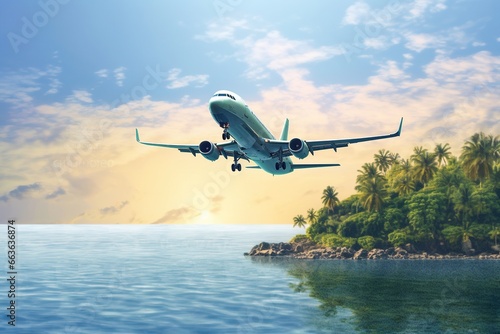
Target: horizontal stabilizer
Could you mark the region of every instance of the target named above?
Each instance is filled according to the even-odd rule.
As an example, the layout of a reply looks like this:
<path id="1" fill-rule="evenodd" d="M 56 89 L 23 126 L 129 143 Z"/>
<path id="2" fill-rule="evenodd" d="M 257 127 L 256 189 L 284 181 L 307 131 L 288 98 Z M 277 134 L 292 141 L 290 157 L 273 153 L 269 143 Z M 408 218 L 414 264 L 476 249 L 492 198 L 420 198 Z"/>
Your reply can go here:
<path id="1" fill-rule="evenodd" d="M 293 164 L 293 169 L 302 169 L 313 168 L 332 167 L 336 167 L 341 165 L 339 164 Z"/>

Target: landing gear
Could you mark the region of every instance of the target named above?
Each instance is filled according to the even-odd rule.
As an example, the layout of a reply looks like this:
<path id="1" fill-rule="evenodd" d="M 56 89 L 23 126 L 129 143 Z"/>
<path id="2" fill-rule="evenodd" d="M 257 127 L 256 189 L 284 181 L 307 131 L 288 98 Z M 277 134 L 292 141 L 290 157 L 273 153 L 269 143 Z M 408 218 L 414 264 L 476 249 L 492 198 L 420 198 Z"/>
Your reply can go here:
<path id="1" fill-rule="evenodd" d="M 275 169 L 278 170 L 282 169 L 285 170 L 286 168 L 286 164 L 283 160 L 283 152 L 281 147 L 278 152 L 278 156 L 279 160 L 275 165 Z"/>
<path id="2" fill-rule="evenodd" d="M 241 164 L 237 163 L 237 164 L 232 163 L 234 164 L 231 165 L 231 169 L 234 173 L 236 170 L 241 171 Z"/>
<path id="3" fill-rule="evenodd" d="M 220 122 L 220 126 L 224 129 L 222 135 L 222 139 L 225 140 L 229 140 L 231 137 L 229 133 L 228 134 L 229 123 L 227 122 Z"/>
<path id="4" fill-rule="evenodd" d="M 280 170 L 281 169 L 285 170 L 286 168 L 286 164 L 283 160 L 282 162 L 276 162 L 275 166 L 276 170 Z"/>
<path id="5" fill-rule="evenodd" d="M 233 172 L 237 171 L 235 170 L 241 171 L 242 167 L 240 163 L 238 163 L 238 160 L 242 157 L 235 153 L 234 156 L 234 162 L 231 166 L 232 173 Z"/>

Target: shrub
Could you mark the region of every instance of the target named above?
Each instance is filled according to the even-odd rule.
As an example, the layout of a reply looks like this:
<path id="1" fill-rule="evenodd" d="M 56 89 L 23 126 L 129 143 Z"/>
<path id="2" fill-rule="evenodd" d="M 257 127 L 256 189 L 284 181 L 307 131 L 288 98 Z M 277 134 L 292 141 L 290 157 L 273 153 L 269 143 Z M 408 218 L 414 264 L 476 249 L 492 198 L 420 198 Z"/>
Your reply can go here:
<path id="1" fill-rule="evenodd" d="M 292 243 L 296 243 L 310 241 L 309 237 L 307 235 L 301 234 L 297 234 L 296 236 L 292 237 L 292 239 L 288 242 Z"/>
<path id="2" fill-rule="evenodd" d="M 345 238 L 336 234 L 323 234 L 320 239 L 319 242 L 322 246 L 331 247 L 349 247 L 347 248 L 354 247 L 358 241 L 354 238 Z"/>
<path id="3" fill-rule="evenodd" d="M 396 230 L 388 235 L 388 241 L 395 247 L 399 247 L 408 243 L 412 241 L 410 237 L 409 237 L 407 233 L 401 230 Z"/>
<path id="4" fill-rule="evenodd" d="M 366 250 L 370 250 L 376 247 L 376 242 L 377 242 L 375 238 L 371 236 L 364 236 L 357 239 L 358 244 L 364 249 Z"/>

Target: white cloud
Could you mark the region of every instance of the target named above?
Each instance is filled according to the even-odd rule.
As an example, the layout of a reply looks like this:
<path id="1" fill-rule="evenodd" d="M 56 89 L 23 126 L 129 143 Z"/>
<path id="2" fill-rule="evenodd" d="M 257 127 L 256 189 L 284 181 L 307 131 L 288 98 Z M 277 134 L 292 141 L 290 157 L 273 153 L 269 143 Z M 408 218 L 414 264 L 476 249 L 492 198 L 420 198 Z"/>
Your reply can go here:
<path id="1" fill-rule="evenodd" d="M 406 32 L 402 34 L 408 42 L 404 45 L 409 49 L 413 51 L 420 52 L 428 48 L 435 49 L 446 48 L 446 50 L 450 51 L 456 48 L 461 48 L 469 45 L 473 39 L 471 35 L 467 34 L 467 30 L 473 26 L 472 22 L 467 22 L 460 26 L 456 26 L 433 34 L 425 33 L 416 33 Z"/>
<path id="2" fill-rule="evenodd" d="M 116 84 L 120 87 L 122 87 L 126 76 L 125 77 L 125 72 L 126 68 L 122 66 L 117 68 L 113 71 L 116 82 Z"/>
<path id="3" fill-rule="evenodd" d="M 407 48 L 413 51 L 420 52 L 428 48 L 436 48 L 443 47 L 446 41 L 445 38 L 438 36 L 430 34 L 420 33 L 419 34 L 415 33 L 411 33 L 406 36 L 407 42 L 405 45 Z"/>
<path id="4" fill-rule="evenodd" d="M 344 51 L 341 46 L 331 46 L 327 45 L 317 47 L 312 45 L 311 41 L 295 40 L 284 37 L 279 31 L 275 30 L 268 31 L 262 28 L 254 29 L 250 29 L 244 21 L 236 21 L 228 19 L 223 21 L 218 21 L 211 23 L 203 36 L 196 36 L 200 39 L 211 42 L 226 40 L 234 49 L 234 55 L 230 58 L 235 58 L 240 61 L 247 64 L 248 68 L 245 72 L 246 77 L 256 80 L 267 78 L 272 71 L 277 72 L 279 74 L 288 69 L 294 68 L 304 64 L 326 60 L 338 55 L 342 55 Z M 245 37 L 236 38 L 240 31 L 245 31 Z"/>
<path id="5" fill-rule="evenodd" d="M 48 65 L 45 69 L 41 69 L 32 67 L 20 70 L 16 73 L 11 72 L 3 73 L 0 77 L 0 100 L 9 104 L 17 108 L 24 108 L 29 107 L 33 99 L 32 95 L 37 92 L 45 90 L 45 94 L 53 94 L 57 93 L 62 84 L 57 77 L 61 72 L 60 66 Z"/>
<path id="6" fill-rule="evenodd" d="M 107 78 L 108 76 L 108 72 L 110 72 L 106 69 L 101 69 L 95 72 L 95 73 L 98 77 L 103 78 Z"/>
<path id="7" fill-rule="evenodd" d="M 379 37 L 370 38 L 366 38 L 364 42 L 364 46 L 368 49 L 371 48 L 377 50 L 383 50 L 396 43 L 394 43 L 385 36 L 377 36 Z"/>
<path id="8" fill-rule="evenodd" d="M 237 20 L 225 19 L 222 25 L 219 20 L 208 24 L 207 29 L 204 34 L 195 36 L 196 39 L 203 40 L 211 42 L 222 41 L 236 39 L 235 35 L 238 30 L 248 30 L 249 26 L 246 20 Z"/>
<path id="9" fill-rule="evenodd" d="M 347 8 L 346 13 L 342 21 L 343 24 L 352 25 L 357 25 L 363 20 L 369 17 L 370 10 L 370 6 L 364 2 L 360 1 L 352 5 Z"/>
<path id="10" fill-rule="evenodd" d="M 451 58 L 448 56 L 439 56 L 431 63 L 424 67 L 424 70 L 427 75 L 441 81 L 448 82 L 454 84 L 461 84 L 465 90 L 478 86 L 495 83 L 500 81 L 500 59 L 486 51 L 481 51 L 470 56 L 458 58 Z"/>
<path id="11" fill-rule="evenodd" d="M 87 91 L 83 90 L 73 90 L 73 93 L 70 99 L 80 101 L 86 103 L 92 103 L 93 101 L 91 95 L 92 94 Z"/>
<path id="12" fill-rule="evenodd" d="M 441 11 L 446 9 L 445 0 L 416 0 L 410 5 L 409 14 L 409 18 L 413 19 L 422 17 L 427 11 L 434 13 Z"/>
<path id="13" fill-rule="evenodd" d="M 200 75 L 195 75 L 179 76 L 182 71 L 177 68 L 172 68 L 168 73 L 167 79 L 166 80 L 170 82 L 167 86 L 168 89 L 175 89 L 190 86 L 188 85 L 193 84 L 197 87 L 202 87 L 208 84 L 208 77 L 210 76 L 204 74 Z"/>
<path id="14" fill-rule="evenodd" d="M 54 94 L 58 93 L 59 89 L 62 85 L 61 81 L 55 78 L 49 78 L 49 90 L 47 90 L 45 94 Z"/>

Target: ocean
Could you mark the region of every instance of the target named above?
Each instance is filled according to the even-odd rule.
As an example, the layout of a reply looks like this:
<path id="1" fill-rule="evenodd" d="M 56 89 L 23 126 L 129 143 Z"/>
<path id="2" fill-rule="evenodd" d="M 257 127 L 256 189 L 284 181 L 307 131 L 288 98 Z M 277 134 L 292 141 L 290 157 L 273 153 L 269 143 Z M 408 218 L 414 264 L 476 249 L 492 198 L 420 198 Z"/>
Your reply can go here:
<path id="1" fill-rule="evenodd" d="M 301 230 L 281 225 L 16 225 L 16 327 L 8 325 L 9 287 L 4 278 L 0 288 L 0 305 L 3 311 L 0 333 L 29 333 L 338 333 L 500 333 L 500 261 L 490 260 L 360 260 L 299 260 L 279 258 L 250 258 L 242 255 L 261 241 L 275 242 L 287 241 Z M 7 276 L 7 238 L 3 239 L 3 275 Z"/>

